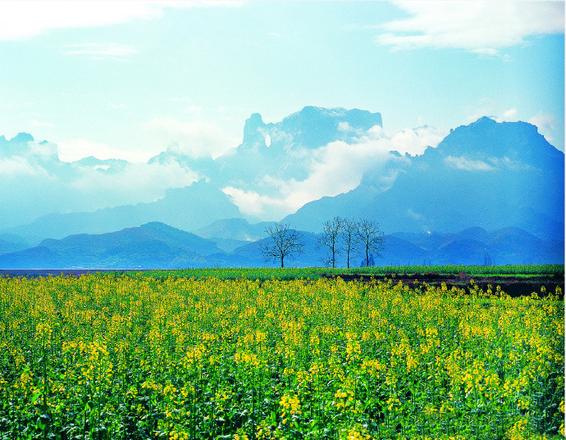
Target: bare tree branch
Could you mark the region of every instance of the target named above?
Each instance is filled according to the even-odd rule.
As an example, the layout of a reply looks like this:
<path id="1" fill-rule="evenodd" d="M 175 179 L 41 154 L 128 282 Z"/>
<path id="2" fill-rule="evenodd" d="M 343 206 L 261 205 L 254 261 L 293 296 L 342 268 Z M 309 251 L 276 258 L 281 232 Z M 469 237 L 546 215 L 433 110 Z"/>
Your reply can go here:
<path id="1" fill-rule="evenodd" d="M 303 249 L 303 245 L 296 230 L 290 228 L 288 224 L 277 224 L 266 227 L 265 231 L 268 236 L 268 240 L 265 241 L 262 249 L 262 253 L 265 258 L 279 261 L 281 267 L 283 268 L 285 263 L 285 258 L 294 255 L 302 253 Z"/>
<path id="2" fill-rule="evenodd" d="M 335 268 L 337 256 L 339 253 L 339 240 L 342 229 L 343 220 L 339 217 L 334 217 L 333 219 L 326 221 L 323 225 L 323 230 L 322 235 L 319 240 L 320 245 L 326 249 L 328 254 L 325 263 Z"/>
<path id="3" fill-rule="evenodd" d="M 367 219 L 358 220 L 357 238 L 364 252 L 366 266 L 370 266 L 370 255 L 374 254 L 375 256 L 379 255 L 383 247 L 383 234 L 378 225 L 378 224 Z"/>
<path id="4" fill-rule="evenodd" d="M 358 232 L 358 224 L 355 220 L 346 218 L 347 219 L 342 219 L 342 230 L 341 232 L 342 242 L 346 256 L 346 264 L 347 268 L 350 268 L 351 260 L 352 253 L 356 251 L 358 246 L 357 236 Z"/>

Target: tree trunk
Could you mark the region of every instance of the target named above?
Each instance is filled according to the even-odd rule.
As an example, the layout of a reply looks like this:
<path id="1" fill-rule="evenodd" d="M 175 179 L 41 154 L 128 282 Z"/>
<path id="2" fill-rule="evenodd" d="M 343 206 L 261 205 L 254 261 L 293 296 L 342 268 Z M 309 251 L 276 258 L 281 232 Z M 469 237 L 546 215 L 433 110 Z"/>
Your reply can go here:
<path id="1" fill-rule="evenodd" d="M 369 248 L 367 245 L 365 249 L 366 259 L 366 267 L 369 267 Z"/>
<path id="2" fill-rule="evenodd" d="M 281 256 L 280 258 L 281 268 L 284 268 L 284 256 Z"/>
<path id="3" fill-rule="evenodd" d="M 334 246 L 333 245 L 332 252 L 332 268 L 335 268 L 336 263 L 335 250 Z"/>

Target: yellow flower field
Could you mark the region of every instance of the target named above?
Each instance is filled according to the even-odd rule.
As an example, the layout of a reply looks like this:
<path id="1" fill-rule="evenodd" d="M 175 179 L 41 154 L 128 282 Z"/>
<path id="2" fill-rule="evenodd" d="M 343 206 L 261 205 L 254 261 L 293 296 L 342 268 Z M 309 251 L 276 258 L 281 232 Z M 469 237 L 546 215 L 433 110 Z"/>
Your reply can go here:
<path id="1" fill-rule="evenodd" d="M 559 438 L 564 429 L 564 306 L 558 296 L 510 298 L 497 290 L 485 294 L 472 286 L 467 291 L 422 285 L 415 289 L 389 282 L 344 282 L 339 279 L 267 281 L 138 277 L 125 275 L 88 275 L 79 277 L 0 278 L 0 438 L 82 438 L 256 439 L 483 438 Z"/>

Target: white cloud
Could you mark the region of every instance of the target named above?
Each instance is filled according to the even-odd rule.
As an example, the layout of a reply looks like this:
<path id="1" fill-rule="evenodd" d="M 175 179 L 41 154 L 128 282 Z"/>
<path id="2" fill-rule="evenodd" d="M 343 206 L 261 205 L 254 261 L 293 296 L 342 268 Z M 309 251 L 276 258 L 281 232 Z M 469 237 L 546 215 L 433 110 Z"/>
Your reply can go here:
<path id="1" fill-rule="evenodd" d="M 58 150 L 56 145 L 52 143 L 46 142 L 39 142 L 35 141 L 33 142 L 28 142 L 27 146 L 28 150 L 25 154 L 28 154 L 31 158 L 35 159 L 44 160 L 58 160 Z"/>
<path id="2" fill-rule="evenodd" d="M 521 120 L 522 115 L 520 113 L 516 108 L 509 108 L 502 111 L 489 112 L 491 111 L 477 112 L 471 117 L 467 119 L 468 123 L 474 122 L 481 117 L 486 115 L 497 122 L 515 122 Z"/>
<path id="3" fill-rule="evenodd" d="M 368 138 L 361 142 L 353 145 L 338 141 L 329 144 L 323 148 L 315 151 L 308 177 L 303 180 L 273 180 L 274 184 L 285 198 L 290 212 L 294 211 L 310 201 L 326 196 L 332 196 L 349 191 L 358 186 L 365 172 L 384 164 L 390 160 L 389 150 L 390 146 L 385 138 L 376 139 Z"/>
<path id="4" fill-rule="evenodd" d="M 4 179 L 17 178 L 15 177 L 21 178 L 27 176 L 35 176 L 40 175 L 47 176 L 47 173 L 40 167 L 33 165 L 23 157 L 15 156 L 14 157 L 0 158 L 0 175 Z"/>
<path id="5" fill-rule="evenodd" d="M 557 128 L 557 123 L 556 119 L 553 115 L 545 113 L 539 113 L 529 119 L 528 118 L 528 122 L 536 126 L 541 134 L 550 142 L 554 142 L 554 138 L 552 134 Z"/>
<path id="6" fill-rule="evenodd" d="M 64 54 L 71 56 L 85 56 L 97 59 L 107 58 L 118 59 L 123 59 L 128 58 L 138 53 L 137 49 L 131 46 L 115 43 L 84 43 L 82 44 L 74 44 L 65 46 Z"/>
<path id="7" fill-rule="evenodd" d="M 500 111 L 494 111 L 495 103 L 486 102 L 481 108 L 472 115 L 466 119 L 466 123 L 474 122 L 481 117 L 487 115 L 498 122 L 505 122 L 526 121 L 536 126 L 541 134 L 552 144 L 559 135 L 560 125 L 554 115 L 544 112 L 540 112 L 532 116 L 525 112 L 513 107 Z"/>
<path id="8" fill-rule="evenodd" d="M 473 123 L 483 116 L 487 116 L 498 122 L 507 122 L 526 121 L 536 126 L 539 132 L 546 138 L 548 142 L 559 148 L 563 148 L 559 141 L 562 140 L 561 125 L 553 114 L 545 112 L 540 112 L 534 115 L 515 107 L 511 107 L 504 110 L 497 110 L 497 104 L 491 100 L 484 99 L 482 104 L 465 119 L 465 124 Z"/>
<path id="9" fill-rule="evenodd" d="M 494 168 L 502 169 L 506 169 L 518 171 L 525 170 L 533 169 L 533 167 L 526 163 L 521 162 L 510 158 L 506 156 L 499 158 L 495 157 L 491 157 L 487 159 L 488 163 L 494 166 Z"/>
<path id="10" fill-rule="evenodd" d="M 27 199 L 36 197 L 39 204 L 45 207 L 38 207 L 40 213 L 47 213 L 46 208 L 52 210 L 54 205 L 59 210 L 74 210 L 95 209 L 126 204 L 152 201 L 164 196 L 168 189 L 189 186 L 201 177 L 197 172 L 174 161 L 165 161 L 148 163 L 108 162 L 91 161 L 66 163 L 59 160 L 57 145 L 45 142 L 27 142 L 27 148 L 20 148 L 15 152 L 6 151 L 10 155 L 0 158 L 0 199 L 6 200 L 7 194 L 26 194 Z M 18 212 L 18 201 L 14 199 L 14 210 Z M 41 188 L 38 193 L 34 194 L 35 188 Z M 92 148 L 92 143 L 87 143 L 87 148 Z"/>
<path id="11" fill-rule="evenodd" d="M 238 143 L 239 139 L 234 135 L 227 133 L 225 128 L 213 123 L 202 120 L 182 121 L 174 118 L 162 117 L 152 119 L 146 124 L 146 128 L 152 131 L 160 138 L 161 142 L 170 145 L 169 150 L 188 155 L 192 157 L 217 157 L 236 147 Z"/>
<path id="12" fill-rule="evenodd" d="M 142 151 L 134 151 L 127 149 L 116 147 L 103 143 L 80 138 L 72 138 L 70 139 L 64 139 L 57 142 L 60 157 L 62 161 L 70 162 L 78 160 L 89 156 L 93 156 L 99 159 L 123 159 L 135 162 L 146 162 L 153 154 Z"/>
<path id="13" fill-rule="evenodd" d="M 262 195 L 255 191 L 244 190 L 236 187 L 229 186 L 224 188 L 223 187 L 223 192 L 230 197 L 232 201 L 236 204 L 242 213 L 261 218 L 270 218 L 274 219 L 279 218 L 281 212 L 290 212 L 285 199 L 263 195 Z M 278 213 L 270 212 L 274 210 Z"/>
<path id="14" fill-rule="evenodd" d="M 118 0 L 111 1 L 105 0 L 5 0 L 0 2 L 0 40 L 16 40 L 30 38 L 52 30 L 69 28 L 100 27 L 118 24 L 136 20 L 149 20 L 161 17 L 167 8 L 185 8 L 203 6 L 225 6 L 242 4 L 237 0 L 170 0 L 156 1 L 142 0 L 138 1 Z"/>
<path id="15" fill-rule="evenodd" d="M 131 2 L 119 1 L 115 2 L 103 1 L 27 1 L 5 1 L 0 3 L 0 40 L 14 40 L 34 37 L 45 32 L 56 29 L 107 26 L 132 20 L 157 18 L 162 14 L 161 8 L 146 2 Z"/>
<path id="16" fill-rule="evenodd" d="M 511 108 L 504 111 L 501 116 L 503 120 L 511 120 L 517 117 L 518 112 L 516 108 Z"/>
<path id="17" fill-rule="evenodd" d="M 528 1 L 506 0 L 491 1 L 459 0 L 454 1 L 426 0 L 421 1 L 409 0 L 398 0 L 393 3 L 407 13 L 408 17 L 388 22 L 379 27 L 382 32 L 375 38 L 378 44 L 388 46 L 396 50 L 423 48 L 458 48 L 467 50 L 486 56 L 498 55 L 500 49 L 524 43 L 528 37 L 545 34 L 562 33 L 564 29 L 564 4 L 559 1 Z"/>
<path id="18" fill-rule="evenodd" d="M 488 117 L 498 122 L 512 122 L 526 119 L 523 112 L 520 112 L 517 108 L 513 107 L 501 109 L 496 103 L 486 99 L 467 117 L 465 118 L 464 123 L 468 124 L 474 122 L 483 117 Z"/>
<path id="19" fill-rule="evenodd" d="M 118 200 L 122 203 L 129 203 L 133 200 L 138 201 L 150 201 L 162 197 L 167 189 L 188 186 L 195 182 L 198 178 L 198 174 L 193 171 L 174 162 L 167 163 L 137 164 L 128 164 L 121 170 L 111 173 L 107 173 L 104 168 L 96 167 L 80 167 L 80 171 L 73 179 L 68 182 L 68 186 L 76 190 L 81 194 L 99 194 L 111 193 L 114 201 Z"/>
<path id="20" fill-rule="evenodd" d="M 469 171 L 494 171 L 495 169 L 493 166 L 483 161 L 470 159 L 466 158 L 462 156 L 449 156 L 444 159 L 444 163 L 450 167 L 460 170 Z"/>
<path id="21" fill-rule="evenodd" d="M 447 131 L 427 126 L 422 126 L 412 129 L 404 129 L 393 135 L 390 140 L 391 144 L 393 150 L 414 155 L 421 155 L 428 146 L 436 147 L 441 140 L 447 135 Z"/>
<path id="22" fill-rule="evenodd" d="M 263 186 L 273 190 L 263 192 L 231 186 L 223 189 L 243 213 L 266 219 L 277 219 L 298 209 L 307 203 L 325 196 L 334 196 L 352 190 L 359 185 L 365 173 L 369 171 L 379 175 L 381 189 L 386 189 L 395 180 L 396 172 L 385 168 L 394 160 L 404 161 L 389 152 L 395 149 L 401 153 L 419 154 L 423 152 L 426 146 L 436 146 L 441 139 L 440 131 L 429 127 L 422 127 L 412 130 L 404 130 L 392 136 L 386 135 L 380 127 L 376 126 L 369 130 L 357 143 L 351 144 L 340 141 L 336 141 L 318 149 L 305 151 L 305 159 L 307 163 L 308 176 L 304 180 L 275 178 L 271 176 L 264 176 L 261 180 Z"/>

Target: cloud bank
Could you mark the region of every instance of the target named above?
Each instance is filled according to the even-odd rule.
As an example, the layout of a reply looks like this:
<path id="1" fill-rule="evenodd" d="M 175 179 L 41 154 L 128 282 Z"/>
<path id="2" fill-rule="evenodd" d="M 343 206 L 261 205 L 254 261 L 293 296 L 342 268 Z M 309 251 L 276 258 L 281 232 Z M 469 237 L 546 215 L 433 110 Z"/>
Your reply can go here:
<path id="1" fill-rule="evenodd" d="M 377 43 L 398 50 L 425 48 L 451 48 L 464 49 L 483 55 L 497 55 L 500 49 L 524 43 L 529 37 L 547 34 L 562 33 L 564 29 L 564 3 L 559 1 L 520 1 L 512 0 L 490 1 L 480 0 L 432 1 L 398 0 L 393 3 L 409 15 L 405 18 L 391 21 L 380 26 L 381 33 L 375 38 Z"/>
<path id="2" fill-rule="evenodd" d="M 199 119 L 186 121 L 167 117 L 160 117 L 153 119 L 146 124 L 146 128 L 155 134 L 161 139 L 165 139 L 170 151 L 183 154 L 192 157 L 217 157 L 235 148 L 238 143 L 239 139 L 229 135 L 223 127 L 211 122 Z"/>
<path id="3" fill-rule="evenodd" d="M 148 152 L 127 150 L 104 143 L 82 138 L 73 138 L 69 139 L 64 139 L 58 142 L 58 151 L 60 159 L 66 162 L 74 162 L 86 157 L 93 156 L 99 159 L 122 159 L 140 163 L 146 162 L 150 155 Z"/>
<path id="4" fill-rule="evenodd" d="M 444 159 L 445 164 L 452 168 L 465 171 L 493 171 L 496 169 L 489 164 L 483 161 L 479 160 L 475 160 L 460 156 L 449 156 Z"/>
<path id="5" fill-rule="evenodd" d="M 224 187 L 223 191 L 227 194 L 243 213 L 267 220 L 277 219 L 294 212 L 308 202 L 327 196 L 334 196 L 355 189 L 360 183 L 366 172 L 381 174 L 380 183 L 384 189 L 390 185 L 395 176 L 386 168 L 394 161 L 404 160 L 390 151 L 396 151 L 402 154 L 406 153 L 411 155 L 422 154 L 427 146 L 436 146 L 447 133 L 431 127 L 420 127 L 416 129 L 406 129 L 389 136 L 378 125 L 370 129 L 354 143 L 336 141 L 318 149 L 301 151 L 307 168 L 307 177 L 303 179 L 291 179 L 275 178 L 268 175 L 260 178 L 261 188 L 229 186 Z"/>
<path id="6" fill-rule="evenodd" d="M 16 40 L 32 38 L 49 31 L 73 28 L 101 27 L 124 23 L 136 20 L 150 20 L 160 18 L 168 8 L 184 8 L 214 6 L 232 6 L 242 4 L 241 0 L 173 0 L 153 1 L 143 0 L 137 1 L 117 0 L 113 1 L 105 0 L 5 0 L 0 2 L 0 40 Z"/>
<path id="7" fill-rule="evenodd" d="M 39 216 L 54 212 L 90 211 L 102 208 L 156 200 L 164 196 L 168 189 L 189 186 L 202 177 L 197 172 L 186 166 L 174 161 L 135 163 L 113 159 L 103 160 L 90 157 L 71 162 L 64 162 L 59 159 L 57 147 L 52 143 L 31 141 L 27 142 L 10 141 L 0 138 L 0 201 L 0 227 L 13 226 L 30 222 Z"/>

